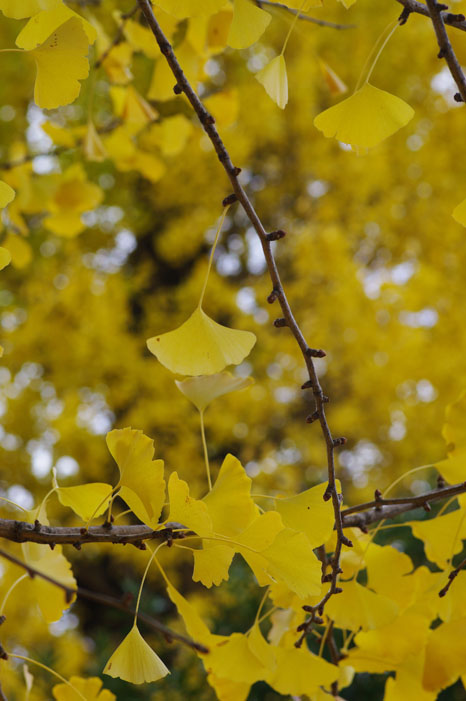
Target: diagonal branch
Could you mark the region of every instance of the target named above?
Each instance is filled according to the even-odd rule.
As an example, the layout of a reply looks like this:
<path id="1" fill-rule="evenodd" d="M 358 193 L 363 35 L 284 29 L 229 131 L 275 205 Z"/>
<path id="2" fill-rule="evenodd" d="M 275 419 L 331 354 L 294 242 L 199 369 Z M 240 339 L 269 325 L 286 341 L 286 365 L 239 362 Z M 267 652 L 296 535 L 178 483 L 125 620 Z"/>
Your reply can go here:
<path id="1" fill-rule="evenodd" d="M 238 180 L 240 169 L 235 167 L 227 150 L 215 126 L 215 120 L 206 109 L 184 74 L 171 45 L 162 30 L 153 12 L 150 0 L 138 0 L 142 12 L 177 82 L 174 88 L 176 94 L 184 93 L 198 117 L 205 132 L 212 144 L 233 188 L 234 194 L 224 200 L 231 203 L 238 200 L 259 238 L 273 287 L 272 292 L 268 299 L 270 303 L 278 300 L 283 317 L 275 320 L 275 327 L 288 326 L 301 351 L 310 378 L 302 387 L 312 389 L 315 402 L 315 412 L 313 416 L 319 421 L 327 450 L 328 488 L 324 496 L 326 500 L 332 499 L 337 536 L 335 550 L 332 560 L 332 575 L 329 589 L 316 608 L 322 608 L 326 602 L 335 592 L 340 571 L 339 563 L 343 544 L 352 546 L 351 541 L 344 535 L 340 507 L 340 497 L 337 490 L 335 472 L 334 451 L 336 447 L 347 441 L 343 438 L 333 439 L 326 417 L 324 405 L 327 400 L 322 390 L 313 361 L 314 357 L 323 357 L 324 352 L 309 347 L 294 317 L 282 284 L 272 249 L 271 242 L 285 236 L 283 231 L 267 233 L 248 196 Z"/>
<path id="2" fill-rule="evenodd" d="M 9 561 L 25 570 L 31 578 L 39 577 L 60 589 L 64 590 L 66 601 L 69 603 L 74 595 L 114 608 L 121 610 L 133 616 L 136 612 L 125 601 L 79 587 L 75 589 L 68 587 L 61 582 L 40 571 L 4 550 L 0 548 L 0 557 Z M 148 626 L 160 633 L 169 641 L 175 640 L 188 646 L 202 653 L 207 653 L 208 649 L 203 645 L 170 629 L 151 616 L 138 611 L 138 619 L 142 620 Z"/>
<path id="3" fill-rule="evenodd" d="M 440 51 L 437 58 L 444 58 L 447 64 L 451 74 L 459 90 L 459 96 L 454 95 L 457 101 L 466 102 L 466 78 L 456 56 L 450 41 L 445 27 L 442 10 L 447 6 L 437 3 L 437 0 L 426 0 L 427 5 L 436 35 Z"/>

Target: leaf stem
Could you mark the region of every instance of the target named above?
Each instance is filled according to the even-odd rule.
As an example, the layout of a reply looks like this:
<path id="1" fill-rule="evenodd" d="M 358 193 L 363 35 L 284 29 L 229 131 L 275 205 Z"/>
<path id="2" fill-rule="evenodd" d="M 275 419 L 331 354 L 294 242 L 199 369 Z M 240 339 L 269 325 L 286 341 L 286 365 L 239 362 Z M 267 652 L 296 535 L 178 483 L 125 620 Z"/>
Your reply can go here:
<path id="1" fill-rule="evenodd" d="M 209 259 L 208 266 L 200 297 L 198 307 L 202 307 L 204 297 L 211 269 L 214 255 L 218 241 L 220 233 L 221 232 L 226 215 L 231 205 L 226 205 L 222 213 L 217 229 L 213 245 L 211 251 Z"/>
<path id="2" fill-rule="evenodd" d="M 159 549 L 167 543 L 163 542 L 156 547 L 156 548 L 152 553 L 146 566 L 140 585 L 136 604 L 134 617 L 134 621 L 133 625 L 137 624 L 138 613 L 141 597 L 142 591 L 145 581 L 147 575 L 150 567 Z"/>
<path id="3" fill-rule="evenodd" d="M 368 82 L 369 78 L 382 51 L 394 30 L 398 25 L 399 27 L 398 20 L 395 21 L 395 27 L 393 22 L 391 22 L 386 26 L 378 37 L 369 54 L 364 64 L 357 82 L 354 92 L 357 92 L 363 84 Z M 370 67 L 366 78 L 364 81 L 364 76 L 372 58 L 382 42 L 382 45 Z M 384 37 L 388 31 L 387 37 L 384 41 Z"/>
<path id="4" fill-rule="evenodd" d="M 300 13 L 304 6 L 306 0 L 303 0 L 300 7 L 298 11 L 295 15 L 293 20 L 290 26 L 283 45 L 280 55 L 284 55 L 288 42 L 293 31 L 300 16 Z"/>
<path id="5" fill-rule="evenodd" d="M 210 492 L 212 489 L 212 485 L 208 452 L 205 434 L 204 419 L 204 410 L 199 411 L 200 419 L 200 424 L 201 436 L 203 448 L 206 470 L 207 477 L 209 489 Z"/>
<path id="6" fill-rule="evenodd" d="M 69 686 L 79 697 L 86 701 L 86 697 L 69 681 L 54 670 L 46 665 L 26 656 L 11 653 L 7 652 L 8 657 L 20 659 L 30 664 L 35 665 L 45 670 L 56 677 L 62 682 Z"/>

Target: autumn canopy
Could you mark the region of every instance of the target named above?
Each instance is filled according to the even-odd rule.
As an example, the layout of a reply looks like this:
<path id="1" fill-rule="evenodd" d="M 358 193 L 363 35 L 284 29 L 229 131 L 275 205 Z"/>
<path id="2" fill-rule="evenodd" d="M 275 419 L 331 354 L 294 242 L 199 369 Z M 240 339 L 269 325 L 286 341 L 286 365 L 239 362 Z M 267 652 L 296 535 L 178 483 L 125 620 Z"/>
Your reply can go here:
<path id="1" fill-rule="evenodd" d="M 104 701 L 171 700 L 270 701 L 283 697 L 304 700 L 455 701 L 466 694 L 466 245 L 466 141 L 466 0 L 452 0 L 449 9 L 435 0 L 61 0 L 0 0 L 0 701 Z"/>

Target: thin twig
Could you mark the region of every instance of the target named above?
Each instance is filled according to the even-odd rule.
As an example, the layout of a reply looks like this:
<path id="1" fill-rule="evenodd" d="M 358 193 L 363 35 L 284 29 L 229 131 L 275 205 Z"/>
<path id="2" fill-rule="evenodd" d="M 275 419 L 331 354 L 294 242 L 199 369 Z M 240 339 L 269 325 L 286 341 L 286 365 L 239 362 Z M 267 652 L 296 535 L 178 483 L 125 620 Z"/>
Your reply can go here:
<path id="1" fill-rule="evenodd" d="M 461 570 L 465 568 L 466 564 L 466 557 L 456 568 L 449 573 L 448 578 L 448 583 L 441 589 L 439 593 L 439 597 L 444 597 L 447 593 L 454 580 L 458 575 Z"/>
<path id="2" fill-rule="evenodd" d="M 270 0 L 255 0 L 255 4 L 261 9 L 265 7 L 276 8 L 287 12 L 295 16 L 295 15 L 299 14 L 299 20 L 310 22 L 319 26 L 331 28 L 339 30 L 343 30 L 355 28 L 358 25 L 336 23 L 329 21 L 316 18 L 303 13 L 301 11 L 288 7 L 285 3 L 274 2 Z"/>
<path id="3" fill-rule="evenodd" d="M 420 507 L 430 502 L 454 496 L 466 492 L 466 481 L 455 485 L 430 491 L 416 496 L 390 499 L 378 498 L 372 501 L 363 503 L 347 508 L 342 511 L 342 516 L 346 527 L 347 517 L 355 513 L 363 511 L 367 511 L 373 508 L 380 508 L 385 506 L 400 505 L 408 505 L 408 510 Z"/>
<path id="4" fill-rule="evenodd" d="M 462 31 L 466 31 L 466 20 L 464 15 L 441 11 L 441 16 L 444 24 L 451 26 Z M 410 13 L 414 13 L 422 15 L 430 19 L 430 13 L 426 5 L 416 0 L 395 0 L 398 2 Z"/>
<path id="5" fill-rule="evenodd" d="M 108 57 L 112 50 L 121 43 L 124 37 L 124 31 L 126 23 L 131 17 L 135 15 L 139 8 L 139 6 L 136 2 L 136 4 L 131 10 L 126 13 L 121 15 L 121 22 L 118 28 L 118 30 L 115 36 L 109 45 L 101 55 L 97 59 L 94 64 L 94 68 L 97 69 L 101 66 Z"/>
<path id="6" fill-rule="evenodd" d="M 444 58 L 447 64 L 451 74 L 459 90 L 459 97 L 455 96 L 456 101 L 466 102 L 466 78 L 456 56 L 446 31 L 442 12 L 447 6 L 437 3 L 437 0 L 426 0 L 432 22 L 436 35 L 440 51 L 437 58 Z"/>
<path id="7" fill-rule="evenodd" d="M 335 550 L 331 561 L 332 567 L 332 577 L 329 590 L 316 607 L 320 610 L 337 589 L 337 582 L 340 571 L 339 561 L 343 544 L 351 547 L 352 543 L 344 536 L 340 508 L 340 497 L 337 491 L 335 472 L 334 451 L 337 445 L 342 445 L 345 439 L 333 439 L 326 417 L 324 405 L 327 400 L 322 390 L 313 361 L 313 357 L 322 357 L 325 353 L 310 348 L 307 343 L 294 317 L 282 284 L 273 253 L 271 243 L 283 237 L 284 231 L 267 233 L 248 196 L 237 179 L 241 169 L 234 166 L 227 150 L 215 126 L 215 120 L 206 109 L 189 82 L 186 78 L 169 42 L 158 23 L 149 0 L 138 0 L 142 12 L 176 80 L 174 91 L 178 94 L 184 93 L 198 117 L 204 130 L 212 144 L 233 188 L 234 195 L 225 199 L 233 202 L 237 199 L 259 237 L 272 285 L 272 291 L 269 302 L 279 301 L 283 317 L 274 321 L 277 327 L 288 326 L 300 349 L 309 374 L 309 381 L 304 385 L 313 391 L 315 403 L 315 412 L 320 424 L 327 451 L 328 486 L 324 496 L 326 500 L 332 499 L 337 535 Z"/>
<path id="8" fill-rule="evenodd" d="M 136 611 L 123 601 L 113 597 L 95 592 L 79 587 L 75 589 L 68 586 L 44 573 L 0 548 L 0 557 L 6 559 L 25 570 L 31 578 L 38 577 L 63 590 L 65 594 L 66 601 L 69 603 L 74 595 L 105 605 L 121 610 L 133 616 Z M 162 624 L 153 617 L 138 611 L 138 618 L 155 630 L 160 633 L 168 640 L 176 640 L 202 653 L 207 653 L 208 649 L 203 645 L 170 629 Z"/>

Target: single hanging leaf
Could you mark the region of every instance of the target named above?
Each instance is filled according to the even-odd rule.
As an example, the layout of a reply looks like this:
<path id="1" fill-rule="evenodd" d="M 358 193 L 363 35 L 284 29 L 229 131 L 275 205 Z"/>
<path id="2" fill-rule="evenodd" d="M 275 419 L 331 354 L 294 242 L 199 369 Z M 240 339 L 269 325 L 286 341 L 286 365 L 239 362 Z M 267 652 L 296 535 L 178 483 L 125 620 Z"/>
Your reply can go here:
<path id="1" fill-rule="evenodd" d="M 147 340 L 147 346 L 163 365 L 173 372 L 185 375 L 209 375 L 222 371 L 228 364 L 239 364 L 250 352 L 256 341 L 255 335 L 247 331 L 232 329 L 218 324 L 206 314 L 201 307 L 197 307 L 188 320 L 175 330 Z"/>
<path id="2" fill-rule="evenodd" d="M 215 399 L 225 394 L 246 388 L 253 384 L 254 380 L 250 377 L 235 377 L 227 371 L 210 375 L 202 375 L 195 377 L 188 378 L 182 381 L 174 380 L 178 388 L 194 405 L 201 412 Z"/>
<path id="3" fill-rule="evenodd" d="M 144 523 L 154 529 L 158 528 L 158 522 L 165 499 L 164 460 L 153 460 L 154 450 L 153 441 L 138 430 L 128 428 L 116 429 L 108 433 L 106 439 L 108 448 L 117 463 L 120 470 L 120 487 L 119 495 L 128 505 L 137 517 Z"/>
<path id="4" fill-rule="evenodd" d="M 288 102 L 288 86 L 285 57 L 281 54 L 273 59 L 260 71 L 255 75 L 256 79 L 263 85 L 267 93 L 276 104 L 283 110 Z"/>
<path id="5" fill-rule="evenodd" d="M 0 208 L 4 208 L 11 202 L 12 202 L 15 197 L 15 191 L 6 183 L 0 180 Z"/>
<path id="6" fill-rule="evenodd" d="M 88 39 L 83 29 L 82 24 L 77 18 L 71 18 L 51 34 L 43 44 L 30 51 L 36 62 L 37 72 L 34 94 L 34 100 L 38 106 L 47 109 L 52 109 L 72 103 L 78 96 L 81 88 L 79 81 L 87 78 L 89 71 L 89 63 L 87 58 L 88 46 Z"/>
<path id="7" fill-rule="evenodd" d="M 170 673 L 168 669 L 163 662 L 150 647 L 143 638 L 140 633 L 136 624 L 134 624 L 130 632 L 119 645 L 108 661 L 103 671 L 103 673 L 113 677 L 117 677 L 134 684 L 157 681 Z"/>
<path id="8" fill-rule="evenodd" d="M 157 0 L 156 5 L 168 13 L 180 19 L 193 16 L 204 15 L 211 15 L 217 12 L 226 4 L 226 0 Z"/>
<path id="9" fill-rule="evenodd" d="M 367 83 L 350 97 L 319 114 L 314 120 L 314 125 L 328 138 L 334 137 L 340 141 L 361 148 L 370 148 L 375 146 L 404 126 L 414 117 L 414 111 L 406 102 L 391 94 Z"/>
<path id="10" fill-rule="evenodd" d="M 113 693 L 106 689 L 102 689 L 103 681 L 95 676 L 87 679 L 71 675 L 70 682 L 74 688 L 84 696 L 87 701 L 116 701 L 116 697 Z M 82 698 L 67 684 L 58 684 L 53 687 L 52 692 L 53 696 L 56 701 L 78 701 Z"/>
<path id="11" fill-rule="evenodd" d="M 229 32 L 227 42 L 230 47 L 237 49 L 243 49 L 252 45 L 261 37 L 271 20 L 271 16 L 266 12 L 249 0 L 235 0 L 233 19 Z"/>

